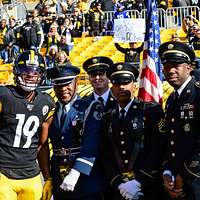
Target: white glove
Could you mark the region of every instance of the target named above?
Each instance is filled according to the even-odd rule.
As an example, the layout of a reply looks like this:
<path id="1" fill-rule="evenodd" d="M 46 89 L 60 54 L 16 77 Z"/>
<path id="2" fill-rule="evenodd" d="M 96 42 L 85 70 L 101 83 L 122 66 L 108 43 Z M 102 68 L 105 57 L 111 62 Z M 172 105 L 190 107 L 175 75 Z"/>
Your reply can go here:
<path id="1" fill-rule="evenodd" d="M 77 182 L 80 175 L 80 172 L 72 168 L 69 173 L 64 179 L 61 185 L 60 184 L 60 188 L 64 190 L 65 191 L 74 191 L 74 188 Z"/>
<path id="2" fill-rule="evenodd" d="M 175 181 L 175 178 L 170 170 L 166 170 L 163 172 L 163 176 L 166 175 L 170 176 L 171 177 L 173 182 Z"/>
<path id="3" fill-rule="evenodd" d="M 139 200 L 140 196 L 143 196 L 143 193 L 141 192 L 137 192 L 136 196 L 135 194 L 134 196 L 128 193 L 124 194 L 123 198 L 125 198 L 127 200 Z"/>
<path id="4" fill-rule="evenodd" d="M 144 194 L 141 191 L 141 185 L 138 181 L 134 179 L 134 180 L 129 181 L 125 183 L 120 184 L 118 188 L 120 190 L 120 194 L 126 199 L 134 199 L 136 200 L 140 198 L 138 197 Z"/>

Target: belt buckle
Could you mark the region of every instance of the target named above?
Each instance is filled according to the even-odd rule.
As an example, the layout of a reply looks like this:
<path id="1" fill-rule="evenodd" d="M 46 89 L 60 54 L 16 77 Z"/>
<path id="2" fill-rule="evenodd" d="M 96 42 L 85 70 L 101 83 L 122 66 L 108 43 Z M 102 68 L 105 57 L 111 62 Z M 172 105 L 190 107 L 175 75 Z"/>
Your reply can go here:
<path id="1" fill-rule="evenodd" d="M 122 173 L 122 179 L 126 182 L 130 181 L 131 180 L 135 179 L 135 173 L 132 171 L 128 172 L 126 172 Z"/>
<path id="2" fill-rule="evenodd" d="M 62 178 L 63 179 L 68 175 L 71 169 L 70 165 L 60 165 L 59 167 L 60 175 Z"/>
<path id="3" fill-rule="evenodd" d="M 65 156 L 70 155 L 71 154 L 71 150 L 69 149 L 61 148 L 61 154 Z"/>

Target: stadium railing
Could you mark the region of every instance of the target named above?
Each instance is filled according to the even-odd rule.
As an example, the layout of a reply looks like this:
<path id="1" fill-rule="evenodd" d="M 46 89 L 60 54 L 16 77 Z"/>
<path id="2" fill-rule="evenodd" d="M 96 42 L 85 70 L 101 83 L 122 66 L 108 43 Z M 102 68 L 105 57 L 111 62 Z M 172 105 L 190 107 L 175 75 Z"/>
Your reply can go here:
<path id="1" fill-rule="evenodd" d="M 167 29 L 177 27 L 177 28 L 182 26 L 182 21 L 186 16 L 191 15 L 197 19 L 198 20 L 199 20 L 200 8 L 196 6 L 189 6 L 187 7 L 172 7 L 165 10 L 161 8 L 158 8 L 159 21 L 161 30 L 162 29 Z M 146 14 L 146 9 L 144 9 L 140 12 L 137 10 L 128 10 L 129 14 L 131 17 L 132 18 L 145 18 Z M 114 12 L 115 11 L 107 11 L 103 13 L 105 13 L 105 17 L 106 23 L 107 23 L 112 20 Z"/>

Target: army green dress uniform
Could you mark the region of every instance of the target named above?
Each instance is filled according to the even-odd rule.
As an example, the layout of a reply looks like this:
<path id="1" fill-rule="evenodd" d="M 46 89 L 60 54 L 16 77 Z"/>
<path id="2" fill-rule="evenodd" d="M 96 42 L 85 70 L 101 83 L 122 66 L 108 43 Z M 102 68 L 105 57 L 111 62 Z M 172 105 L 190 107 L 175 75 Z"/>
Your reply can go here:
<path id="1" fill-rule="evenodd" d="M 114 199 L 119 200 L 124 199 L 119 192 L 118 188 L 121 183 L 124 183 L 136 179 L 142 186 L 143 198 L 141 195 L 140 199 L 154 200 L 159 199 L 158 195 L 159 189 L 156 185 L 159 166 L 161 162 L 161 157 L 162 153 L 161 149 L 162 145 L 162 141 L 158 132 L 158 125 L 160 120 L 163 116 L 163 112 L 161 106 L 156 103 L 148 103 L 134 98 L 133 97 L 125 108 L 126 112 L 124 119 L 121 119 L 120 109 L 118 106 L 109 114 L 104 116 L 104 125 L 102 143 L 102 155 L 105 167 L 105 171 L 112 187 L 115 189 L 116 193 Z M 126 84 L 137 79 L 139 73 L 137 68 L 128 63 L 116 63 L 108 69 L 107 74 L 112 83 L 121 84 Z"/>
<path id="2" fill-rule="evenodd" d="M 183 84 L 173 93 L 169 97 L 167 101 L 166 106 L 165 123 L 162 130 L 167 136 L 168 140 L 168 144 L 166 152 L 166 158 L 163 164 L 164 166 L 164 170 L 169 170 L 175 178 L 179 174 L 183 179 L 184 184 L 184 188 L 183 199 L 192 200 L 200 200 L 200 137 L 198 124 L 200 123 L 200 82 L 195 81 L 190 75 Z M 161 45 L 159 51 L 162 63 L 190 63 L 195 60 L 195 56 L 194 51 L 184 44 L 179 42 L 168 42 Z"/>

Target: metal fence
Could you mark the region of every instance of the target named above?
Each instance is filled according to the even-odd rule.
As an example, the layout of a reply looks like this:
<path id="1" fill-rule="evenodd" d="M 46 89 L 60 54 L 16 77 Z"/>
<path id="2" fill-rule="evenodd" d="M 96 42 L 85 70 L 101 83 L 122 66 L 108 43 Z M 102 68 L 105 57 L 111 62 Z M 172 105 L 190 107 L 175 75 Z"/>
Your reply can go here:
<path id="1" fill-rule="evenodd" d="M 199 15 L 200 11 L 199 7 L 195 6 L 192 6 L 188 7 L 175 7 L 169 8 L 165 10 L 160 8 L 158 8 L 159 21 L 160 27 L 161 29 L 165 29 L 177 27 L 181 27 L 183 18 L 189 15 L 191 15 L 195 17 L 195 18 L 199 20 Z M 14 15 L 19 21 L 23 21 L 25 19 L 27 10 L 29 7 L 27 9 L 28 4 L 15 1 L 11 1 L 14 3 L 8 5 L 0 6 L 0 14 L 1 18 L 9 19 L 9 16 Z M 145 18 L 146 16 L 146 11 L 145 9 L 140 12 L 137 10 L 128 10 L 129 14 L 131 18 Z M 105 18 L 106 24 L 111 21 L 112 21 L 113 17 L 114 11 L 105 11 Z M 34 9 L 34 4 L 32 6 Z"/>
<path id="2" fill-rule="evenodd" d="M 21 24 L 24 22 L 25 22 L 26 16 L 28 10 L 34 9 L 37 3 L 37 0 L 11 0 L 11 4 L 6 4 L 2 5 L 1 3 L 0 8 L 0 16 L 1 20 L 3 18 L 8 20 L 11 15 L 15 17 Z"/>
<path id="3" fill-rule="evenodd" d="M 22 21 L 23 22 L 26 18 L 27 8 L 25 3 L 14 2 L 11 4 L 1 5 L 0 8 L 0 14 L 1 18 L 7 19 L 8 20 L 11 15 L 15 17 L 18 21 Z"/>
<path id="4" fill-rule="evenodd" d="M 200 10 L 199 7 L 195 6 L 192 6 L 188 7 L 175 7 L 169 8 L 165 10 L 160 8 L 158 8 L 158 12 L 160 28 L 163 29 L 165 29 L 177 27 L 181 27 L 183 18 L 189 15 L 191 15 L 195 17 L 195 18 L 199 20 L 199 14 Z M 146 9 L 145 9 L 140 12 L 137 10 L 131 10 L 127 11 L 131 17 L 132 18 L 145 18 L 146 16 Z M 114 12 L 115 11 L 109 11 L 105 12 L 105 17 L 106 23 L 107 23 L 112 20 Z"/>

